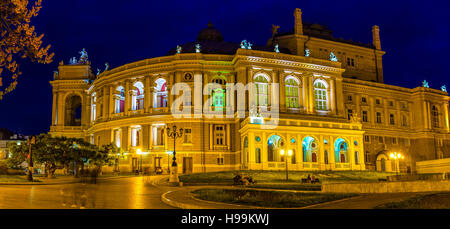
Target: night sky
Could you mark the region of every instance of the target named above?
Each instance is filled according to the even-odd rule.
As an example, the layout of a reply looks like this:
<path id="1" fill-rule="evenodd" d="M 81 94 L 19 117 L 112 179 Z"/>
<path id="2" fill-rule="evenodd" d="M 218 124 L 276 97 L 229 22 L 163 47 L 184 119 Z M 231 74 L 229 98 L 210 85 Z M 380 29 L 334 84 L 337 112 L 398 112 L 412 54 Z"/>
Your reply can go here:
<path id="1" fill-rule="evenodd" d="M 371 43 L 371 26 L 380 25 L 381 45 L 386 54 L 383 61 L 385 83 L 411 88 L 421 85 L 422 79 L 428 79 L 431 88 L 438 88 L 445 83 L 449 89 L 450 20 L 447 4 L 443 1 L 311 1 L 261 1 L 216 1 L 212 0 L 195 2 L 166 0 L 152 2 L 144 0 L 122 0 L 118 1 L 104 0 L 78 0 L 74 1 L 44 0 L 39 16 L 32 21 L 39 33 L 44 33 L 44 44 L 51 44 L 55 57 L 53 63 L 46 65 L 28 63 L 21 66 L 22 73 L 17 89 L 0 100 L 0 128 L 6 128 L 25 134 L 36 134 L 48 131 L 51 121 L 52 92 L 49 82 L 60 61 L 67 63 L 72 56 L 80 57 L 78 53 L 83 47 L 87 49 L 93 69 L 104 69 L 104 63 L 108 62 L 112 68 L 140 60 L 164 55 L 178 44 L 194 41 L 199 31 L 211 20 L 214 26 L 221 31 L 226 41 L 239 42 L 244 39 L 256 44 L 265 45 L 271 34 L 271 24 L 280 25 L 279 32 L 291 31 L 294 21 L 293 13 L 295 8 L 302 8 L 304 22 L 317 23 L 328 26 L 334 32 L 334 36 L 364 43 Z"/>

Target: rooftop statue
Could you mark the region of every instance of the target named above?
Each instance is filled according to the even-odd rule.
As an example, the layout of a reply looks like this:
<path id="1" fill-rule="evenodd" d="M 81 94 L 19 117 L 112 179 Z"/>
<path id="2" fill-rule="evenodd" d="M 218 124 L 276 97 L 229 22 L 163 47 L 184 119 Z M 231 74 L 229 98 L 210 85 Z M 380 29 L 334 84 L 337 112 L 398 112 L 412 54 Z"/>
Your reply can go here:
<path id="1" fill-rule="evenodd" d="M 429 88 L 429 84 L 428 81 L 424 80 L 422 83 L 422 86 L 428 88 Z"/>
<path id="2" fill-rule="evenodd" d="M 277 53 L 281 52 L 279 50 L 279 46 L 277 43 L 274 48 L 274 51 Z"/>
<path id="3" fill-rule="evenodd" d="M 274 37 L 277 33 L 278 35 L 278 30 L 280 27 L 281 26 L 272 25 L 272 37 Z"/>
<path id="4" fill-rule="evenodd" d="M 97 75 L 96 73 L 97 76 L 100 75 L 101 71 L 98 67 L 97 70 Z"/>
<path id="5" fill-rule="evenodd" d="M 356 113 L 352 115 L 351 118 L 351 122 L 354 123 L 360 123 L 361 122 L 361 118 L 359 117 L 357 113 Z"/>
<path id="6" fill-rule="evenodd" d="M 252 46 L 253 45 L 249 42 L 247 42 L 247 40 L 242 40 L 241 44 L 240 45 L 242 49 L 253 49 L 251 48 Z"/>
<path id="7" fill-rule="evenodd" d="M 335 56 L 333 52 L 331 52 L 330 56 L 330 60 L 336 62 L 338 61 L 337 57 Z"/>
<path id="8" fill-rule="evenodd" d="M 305 57 L 310 57 L 310 50 L 309 49 L 305 49 Z"/>
<path id="9" fill-rule="evenodd" d="M 108 71 L 109 69 L 109 65 L 107 61 L 105 64 L 105 71 Z"/>
<path id="10" fill-rule="evenodd" d="M 442 88 L 440 89 L 444 92 L 447 92 L 446 85 L 444 85 L 440 87 Z"/>
<path id="11" fill-rule="evenodd" d="M 70 64 L 73 65 L 78 63 L 77 59 L 75 58 L 77 57 L 72 57 L 69 61 Z"/>
<path id="12" fill-rule="evenodd" d="M 176 50 L 177 54 L 180 54 L 182 51 L 182 47 L 178 45 L 177 46 Z"/>
<path id="13" fill-rule="evenodd" d="M 195 46 L 195 49 L 196 53 L 200 53 L 201 52 L 201 48 L 200 44 L 197 43 Z"/>
<path id="14" fill-rule="evenodd" d="M 88 64 L 88 54 L 86 50 L 85 49 L 84 47 L 79 53 L 80 54 L 80 58 L 78 62 L 78 64 Z"/>

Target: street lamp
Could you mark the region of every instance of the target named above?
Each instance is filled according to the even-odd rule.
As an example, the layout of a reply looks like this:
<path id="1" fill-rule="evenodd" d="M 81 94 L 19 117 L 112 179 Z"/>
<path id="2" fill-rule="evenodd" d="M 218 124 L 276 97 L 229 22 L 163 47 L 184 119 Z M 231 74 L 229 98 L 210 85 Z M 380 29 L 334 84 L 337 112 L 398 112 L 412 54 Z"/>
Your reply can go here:
<path id="1" fill-rule="evenodd" d="M 288 181 L 288 157 L 292 156 L 293 152 L 292 150 L 288 150 L 287 154 L 285 155 L 285 153 L 286 153 L 284 149 L 281 149 L 280 152 L 281 156 L 285 156 L 286 168 L 286 181 Z"/>
<path id="2" fill-rule="evenodd" d="M 170 127 L 168 127 L 166 128 L 167 134 L 168 137 L 174 139 L 173 159 L 172 166 L 172 172 L 170 177 L 169 182 L 176 183 L 180 182 L 179 181 L 177 171 L 178 173 L 176 158 L 176 138 L 180 138 L 183 134 L 183 130 L 181 127 L 177 133 L 177 129 L 176 125 L 172 125 L 172 131 Z"/>
<path id="3" fill-rule="evenodd" d="M 142 172 L 142 161 L 143 163 L 142 154 L 143 154 L 141 149 L 139 147 L 137 150 L 137 154 L 140 155 L 140 159 L 139 172 Z"/>
<path id="4" fill-rule="evenodd" d="M 390 158 L 394 159 L 395 167 L 395 169 L 398 176 L 399 170 L 399 161 L 400 159 L 404 159 L 404 156 L 402 154 L 395 152 L 394 152 L 390 154 Z"/>

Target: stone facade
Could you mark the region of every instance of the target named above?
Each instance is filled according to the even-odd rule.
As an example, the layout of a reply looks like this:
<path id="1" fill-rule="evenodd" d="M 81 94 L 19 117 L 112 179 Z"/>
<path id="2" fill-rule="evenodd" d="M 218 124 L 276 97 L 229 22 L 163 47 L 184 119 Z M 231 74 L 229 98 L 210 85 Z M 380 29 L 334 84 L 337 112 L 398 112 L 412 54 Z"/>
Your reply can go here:
<path id="1" fill-rule="evenodd" d="M 173 150 L 173 140 L 166 135 L 165 128 L 175 125 L 185 130 L 185 135 L 175 141 L 179 173 L 219 171 L 245 169 L 260 170 L 281 170 L 285 168 L 285 157 L 281 152 L 291 153 L 288 159 L 288 169 L 293 170 L 394 170 L 395 165 L 389 157 L 389 152 L 400 152 L 406 157 L 400 164 L 401 171 L 414 170 L 415 161 L 450 157 L 450 145 L 448 111 L 448 94 L 439 90 L 421 87 L 411 89 L 383 84 L 382 55 L 378 26 L 372 28 L 373 44 L 367 45 L 335 39 L 331 36 L 331 32 L 321 26 L 302 23 L 300 9 L 295 9 L 295 28 L 293 33 L 279 34 L 275 30 L 266 47 L 250 49 L 236 47 L 232 55 L 227 51 L 214 53 L 208 44 L 221 41 L 221 34 L 210 25 L 202 32 L 215 39 L 209 43 L 202 43 L 203 52 L 184 52 L 135 62 L 106 71 L 96 76 L 92 74 L 89 63 L 68 65 L 61 63 L 51 83 L 53 87 L 53 107 L 50 134 L 84 138 L 97 145 L 114 142 L 128 154 L 119 160 L 118 167 L 122 172 L 145 168 L 154 171 L 157 166 L 167 170 L 171 157 L 166 153 Z M 182 118 L 175 117 L 171 108 L 183 96 L 172 93 L 177 83 L 183 83 L 193 88 L 190 100 L 181 100 L 181 107 L 193 114 Z M 229 91 L 225 84 L 246 84 L 253 83 L 258 86 Z M 224 91 L 214 91 L 208 95 L 201 91 L 207 83 L 213 83 Z M 230 116 L 210 118 L 207 114 L 211 112 L 210 108 L 216 111 L 232 111 Z M 277 52 L 272 48 L 276 43 L 282 52 Z M 329 60 L 332 52 L 339 61 Z M 201 86 L 199 90 L 194 85 L 199 82 Z M 202 105 L 208 101 L 213 104 Z M 138 155 L 138 149 L 144 153 Z"/>

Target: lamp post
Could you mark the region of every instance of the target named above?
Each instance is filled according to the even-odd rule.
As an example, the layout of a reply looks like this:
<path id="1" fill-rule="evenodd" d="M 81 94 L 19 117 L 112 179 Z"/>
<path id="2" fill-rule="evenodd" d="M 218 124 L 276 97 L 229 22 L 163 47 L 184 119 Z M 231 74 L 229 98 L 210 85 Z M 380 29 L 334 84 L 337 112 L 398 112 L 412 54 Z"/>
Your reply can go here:
<path id="1" fill-rule="evenodd" d="M 288 150 L 287 154 L 285 156 L 285 152 L 286 153 L 284 149 L 281 149 L 280 152 L 281 156 L 284 156 L 285 157 L 286 171 L 286 181 L 288 181 L 288 157 L 290 157 L 291 156 L 293 152 L 292 150 Z"/>
<path id="2" fill-rule="evenodd" d="M 29 142 L 29 146 L 28 163 L 27 180 L 29 181 L 33 181 L 33 168 L 32 151 L 32 144 L 35 144 L 35 138 L 36 137 L 32 136 Z"/>
<path id="3" fill-rule="evenodd" d="M 181 137 L 183 134 L 183 130 L 184 129 L 180 128 L 177 133 L 177 129 L 176 125 L 172 125 L 172 131 L 170 127 L 166 127 L 167 135 L 169 138 L 173 138 L 174 147 L 173 152 L 173 158 L 171 175 L 169 181 L 169 182 L 173 183 L 177 183 L 179 182 L 177 165 L 176 158 L 176 139 Z"/>
<path id="4" fill-rule="evenodd" d="M 394 159 L 395 167 L 395 169 L 398 176 L 399 173 L 399 161 L 400 159 L 404 159 L 404 156 L 402 154 L 395 152 L 394 152 L 390 154 L 390 158 Z"/>

